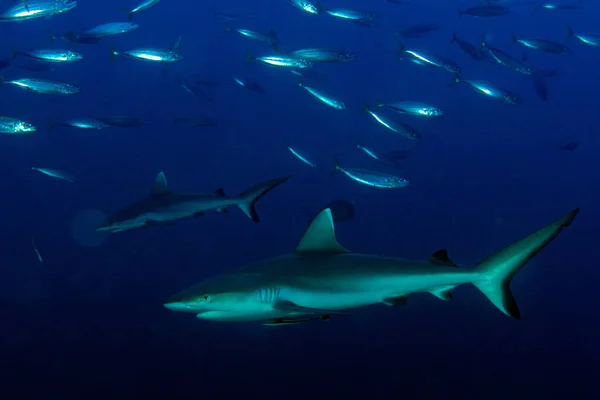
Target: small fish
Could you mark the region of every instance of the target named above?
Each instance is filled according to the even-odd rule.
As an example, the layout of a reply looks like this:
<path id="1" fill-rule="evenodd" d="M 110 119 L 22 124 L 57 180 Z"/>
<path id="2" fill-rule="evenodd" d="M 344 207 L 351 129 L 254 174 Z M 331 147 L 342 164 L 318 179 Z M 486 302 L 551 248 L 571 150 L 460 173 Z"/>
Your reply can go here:
<path id="1" fill-rule="evenodd" d="M 53 43 L 56 39 L 60 39 L 74 43 L 81 44 L 96 44 L 100 43 L 102 37 L 94 36 L 87 36 L 81 33 L 73 32 L 68 32 L 62 35 L 51 35 L 51 43 Z"/>
<path id="2" fill-rule="evenodd" d="M 25 134 L 37 131 L 37 128 L 33 125 L 24 121 L 8 117 L 0 116 L 0 134 Z"/>
<path id="3" fill-rule="evenodd" d="M 98 38 L 130 32 L 138 28 L 139 26 L 138 24 L 130 22 L 113 22 L 99 25 L 88 30 L 83 32 L 81 35 L 88 38 Z"/>
<path id="4" fill-rule="evenodd" d="M 401 113 L 430 118 L 435 117 L 439 117 L 443 116 L 443 111 L 437 108 L 423 103 L 406 101 L 399 101 L 401 102 L 387 103 L 378 103 L 377 106 L 378 108 L 384 107 L 392 110 L 396 112 Z"/>
<path id="5" fill-rule="evenodd" d="M 108 116 L 99 118 L 100 121 L 111 126 L 126 128 L 137 128 L 143 126 L 143 121 L 137 117 L 123 116 Z"/>
<path id="6" fill-rule="evenodd" d="M 54 63 L 49 63 L 34 61 L 32 61 L 27 63 L 18 65 L 20 69 L 21 68 L 29 71 L 38 72 L 51 72 L 56 70 L 53 64 Z"/>
<path id="7" fill-rule="evenodd" d="M 518 43 L 528 48 L 539 50 L 549 53 L 555 54 L 570 53 L 569 48 L 559 43 L 550 40 L 529 38 L 520 38 L 512 34 L 513 43 Z"/>
<path id="8" fill-rule="evenodd" d="M 13 49 L 13 59 L 15 59 L 18 55 L 22 55 L 28 57 L 37 61 L 57 63 L 66 63 L 79 61 L 83 59 L 83 54 L 71 50 L 49 49 L 42 49 L 22 52 L 16 49 Z"/>
<path id="9" fill-rule="evenodd" d="M 35 244 L 34 238 L 32 236 L 32 246 L 35 254 L 37 258 L 40 263 L 43 263 L 43 259 L 40 252 L 39 251 Z"/>
<path id="10" fill-rule="evenodd" d="M 183 59 L 182 55 L 175 51 L 170 49 L 167 50 L 163 49 L 148 48 L 144 49 L 136 49 L 125 51 L 118 51 L 113 48 L 111 55 L 111 60 L 119 55 L 123 55 L 131 58 L 154 62 L 162 62 L 160 63 L 169 62 L 174 62 L 179 61 Z"/>
<path id="11" fill-rule="evenodd" d="M 335 99 L 321 91 L 309 86 L 305 86 L 301 81 L 298 85 L 299 87 L 304 89 L 314 97 L 330 107 L 340 110 L 346 109 L 346 106 L 344 102 Z"/>
<path id="12" fill-rule="evenodd" d="M 382 159 L 382 157 L 377 154 L 377 153 L 370 149 L 362 146 L 359 144 L 358 143 L 357 148 L 361 150 L 365 153 L 370 157 L 376 160 L 381 161 Z"/>
<path id="13" fill-rule="evenodd" d="M 528 66 L 520 60 L 510 55 L 499 49 L 489 46 L 486 39 L 484 34 L 482 36 L 482 40 L 480 48 L 480 51 L 484 54 L 490 59 L 501 65 L 510 69 L 516 72 L 526 75 L 531 75 L 535 73 L 534 69 Z"/>
<path id="14" fill-rule="evenodd" d="M 207 117 L 198 118 L 196 117 L 177 117 L 172 121 L 176 124 L 189 126 L 194 127 L 218 127 L 218 122 L 216 119 Z"/>
<path id="15" fill-rule="evenodd" d="M 464 84 L 470 88 L 477 92 L 485 95 L 492 98 L 502 100 L 507 103 L 512 104 L 522 104 L 522 98 L 519 96 L 503 89 L 497 88 L 488 83 L 484 81 L 464 80 L 457 73 L 454 80 L 451 84 L 451 86 L 460 83 Z"/>
<path id="16" fill-rule="evenodd" d="M 422 138 L 419 134 L 415 129 L 408 125 L 402 122 L 389 120 L 383 117 L 377 113 L 370 109 L 368 103 L 364 107 L 363 112 L 366 112 L 370 115 L 380 124 L 389 130 L 411 140 L 419 140 Z"/>
<path id="17" fill-rule="evenodd" d="M 57 126 L 64 126 L 76 128 L 81 129 L 103 129 L 109 127 L 109 125 L 97 119 L 91 118 L 71 118 L 73 119 L 66 120 L 57 124 L 51 120 L 50 128 L 53 129 Z"/>
<path id="18" fill-rule="evenodd" d="M 43 168 L 32 167 L 31 170 L 40 172 L 45 175 L 71 183 L 72 183 L 76 182 L 73 176 L 67 173 L 57 170 L 53 169 Z"/>
<path id="19" fill-rule="evenodd" d="M 253 92 L 261 93 L 265 93 L 264 89 L 258 82 L 250 80 L 245 80 L 240 78 L 234 77 L 233 80 L 239 85 Z"/>
<path id="20" fill-rule="evenodd" d="M 276 32 L 273 28 L 267 33 L 263 33 L 250 30 L 246 29 L 237 29 L 226 27 L 226 30 L 236 32 L 242 36 L 258 41 L 270 44 L 274 49 L 275 51 L 279 52 L 279 40 Z"/>
<path id="21" fill-rule="evenodd" d="M 299 58 L 313 62 L 329 63 L 338 62 L 345 62 L 353 60 L 357 57 L 354 53 L 345 51 L 333 50 L 322 48 L 308 48 L 306 49 L 302 49 L 291 52 L 289 55 L 296 58 Z"/>
<path id="22" fill-rule="evenodd" d="M 570 141 L 564 145 L 559 147 L 559 149 L 567 151 L 573 151 L 580 147 L 580 142 L 576 141 Z"/>
<path id="23" fill-rule="evenodd" d="M 249 53 L 247 53 L 247 61 L 249 62 L 255 60 L 268 65 L 280 68 L 303 69 L 312 67 L 313 63 L 310 61 L 293 57 L 287 56 L 270 56 L 254 57 Z"/>
<path id="24" fill-rule="evenodd" d="M 74 0 L 24 0 L 17 2 L 7 10 L 0 14 L 0 22 L 18 22 L 38 18 L 48 18 L 71 10 L 77 6 L 78 2 Z"/>
<path id="25" fill-rule="evenodd" d="M 595 47 L 600 47 L 600 33 L 594 33 L 578 34 L 574 32 L 570 26 L 567 26 L 568 32 L 567 40 L 568 40 L 574 37 L 581 41 L 583 43 Z"/>
<path id="26" fill-rule="evenodd" d="M 535 75 L 534 74 L 531 78 L 536 92 L 540 98 L 541 100 L 546 101 L 548 100 L 548 90 L 543 76 Z"/>
<path id="27" fill-rule="evenodd" d="M 507 7 L 491 5 L 486 5 L 484 6 L 477 6 L 462 10 L 459 10 L 459 14 L 463 16 L 463 14 L 476 17 L 493 17 L 507 15 L 511 10 Z"/>
<path id="28" fill-rule="evenodd" d="M 550 10 L 577 10 L 582 8 L 582 5 L 578 3 L 574 2 L 547 2 L 547 3 L 540 4 L 539 9 Z"/>
<path id="29" fill-rule="evenodd" d="M 316 164 L 310 160 L 310 158 L 302 152 L 295 148 L 290 146 L 286 146 L 292 154 L 298 159 L 307 165 L 308 165 L 313 168 L 316 168 Z"/>
<path id="30" fill-rule="evenodd" d="M 219 17 L 225 20 L 230 21 L 235 21 L 244 20 L 255 19 L 258 17 L 255 15 L 249 15 L 233 14 L 221 12 L 218 11 L 213 8 L 213 14 L 215 17 Z"/>
<path id="31" fill-rule="evenodd" d="M 381 172 L 354 168 L 342 168 L 337 158 L 334 158 L 334 167 L 331 172 L 331 174 L 340 171 L 353 180 L 361 184 L 378 188 L 402 188 L 408 186 L 410 182 L 407 179 Z"/>
<path id="32" fill-rule="evenodd" d="M 461 39 L 456 35 L 456 32 L 453 32 L 453 36 L 451 42 L 452 43 L 457 43 L 461 49 L 469 55 L 473 59 L 477 61 L 483 60 L 487 58 L 480 50 L 477 46 Z"/>
<path id="33" fill-rule="evenodd" d="M 3 84 L 9 84 L 28 91 L 43 94 L 66 95 L 77 94 L 81 90 L 77 87 L 70 84 L 42 79 L 32 78 L 24 78 L 2 82 L 0 80 L 0 86 Z"/>
<path id="34" fill-rule="evenodd" d="M 308 0 L 288 0 L 288 3 L 303 11 L 304 11 L 310 14 L 317 15 L 321 13 L 322 11 L 322 7 L 316 2 Z"/>
<path id="35" fill-rule="evenodd" d="M 399 47 L 397 54 L 401 59 L 406 58 L 410 61 L 419 65 L 430 66 L 443 69 L 453 73 L 460 73 L 460 67 L 446 60 L 444 60 L 438 56 L 429 55 L 418 51 L 408 49 L 400 42 Z"/>
<path id="36" fill-rule="evenodd" d="M 435 31 L 439 30 L 440 26 L 436 24 L 429 24 L 425 23 L 423 24 L 419 24 L 402 28 L 399 31 L 400 35 L 407 38 L 416 38 L 421 37 Z"/>
<path id="37" fill-rule="evenodd" d="M 141 3 L 133 8 L 129 9 L 122 9 L 122 11 L 128 14 L 129 21 L 130 20 L 132 20 L 134 14 L 141 11 L 149 8 L 157 4 L 161 0 L 143 0 Z"/>
<path id="38" fill-rule="evenodd" d="M 374 24 L 377 20 L 377 16 L 375 13 L 346 8 L 337 8 L 325 10 L 326 13 L 332 16 L 337 18 L 346 20 L 365 26 L 370 26 Z"/>

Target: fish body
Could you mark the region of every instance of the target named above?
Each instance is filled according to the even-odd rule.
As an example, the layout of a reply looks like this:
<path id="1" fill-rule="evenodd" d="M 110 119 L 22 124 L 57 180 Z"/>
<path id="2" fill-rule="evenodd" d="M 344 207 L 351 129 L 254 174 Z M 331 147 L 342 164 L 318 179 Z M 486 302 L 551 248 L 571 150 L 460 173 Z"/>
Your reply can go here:
<path id="1" fill-rule="evenodd" d="M 290 56 L 306 60 L 313 62 L 325 63 L 344 62 L 353 60 L 357 57 L 354 53 L 350 52 L 326 49 L 324 48 L 308 48 L 294 51 L 289 54 Z"/>
<path id="2" fill-rule="evenodd" d="M 550 10 L 577 10 L 582 8 L 582 5 L 578 3 L 574 2 L 549 2 L 541 5 L 540 6 L 541 9 Z"/>
<path id="3" fill-rule="evenodd" d="M 486 57 L 480 50 L 477 46 L 473 44 L 461 39 L 457 36 L 454 31 L 451 43 L 457 43 L 462 50 L 470 56 L 473 60 L 480 61 L 486 59 Z"/>
<path id="4" fill-rule="evenodd" d="M 393 121 L 382 116 L 369 108 L 368 103 L 363 110 L 365 112 L 372 116 L 374 120 L 387 129 L 404 137 L 410 140 L 419 140 L 422 138 L 417 131 L 409 125 L 399 121 Z"/>
<path id="5" fill-rule="evenodd" d="M 128 128 L 137 128 L 143 126 L 143 122 L 140 118 L 136 117 L 125 116 L 117 115 L 112 116 L 108 116 L 99 118 L 100 121 L 108 125 L 117 127 Z"/>
<path id="6" fill-rule="evenodd" d="M 103 129 L 109 127 L 109 125 L 99 120 L 92 118 L 74 118 L 61 122 L 60 125 L 65 126 L 81 129 Z"/>
<path id="7" fill-rule="evenodd" d="M 410 38 L 416 38 L 421 37 L 430 33 L 436 31 L 441 27 L 435 24 L 419 24 L 400 29 L 399 32 L 403 37 Z"/>
<path id="8" fill-rule="evenodd" d="M 128 14 L 128 18 L 131 20 L 132 19 L 134 14 L 149 8 L 159 3 L 160 0 L 143 0 L 141 3 L 134 7 L 130 9 L 123 9 L 124 12 Z"/>
<path id="9" fill-rule="evenodd" d="M 579 211 L 575 209 L 548 225 L 486 258 L 473 268 L 458 267 L 449 257 L 446 250 L 439 250 L 426 260 L 413 260 L 368 254 L 353 253 L 337 242 L 331 210 L 325 209 L 315 217 L 293 252 L 264 260 L 208 278 L 171 297 L 164 305 L 169 310 L 195 314 L 198 319 L 226 322 L 239 322 L 260 321 L 269 325 L 284 323 L 287 319 L 296 324 L 301 316 L 329 318 L 354 308 L 380 304 L 395 306 L 406 304 L 407 297 L 414 293 L 430 293 L 442 300 L 451 300 L 453 288 L 470 283 L 478 288 L 491 303 L 505 315 L 519 319 L 521 314 L 510 289 L 511 278 L 532 258 L 558 236 L 563 229 L 572 223 Z"/>
<path id="10" fill-rule="evenodd" d="M 325 10 L 326 13 L 332 16 L 337 18 L 351 21 L 357 23 L 361 25 L 370 26 L 376 21 L 377 17 L 375 13 L 346 8 L 334 8 Z"/>
<path id="11" fill-rule="evenodd" d="M 277 34 L 274 30 L 270 30 L 269 33 L 263 33 L 250 30 L 246 29 L 232 29 L 232 30 L 245 37 L 258 41 L 270 44 L 275 50 L 278 50 L 279 42 L 279 38 L 278 40 Z"/>
<path id="12" fill-rule="evenodd" d="M 477 92 L 485 95 L 492 98 L 501 100 L 507 103 L 512 104 L 522 104 L 522 98 L 516 94 L 493 86 L 487 82 L 483 81 L 473 80 L 466 80 L 462 79 L 459 75 L 456 75 L 453 84 L 461 83 L 467 86 Z"/>
<path id="13" fill-rule="evenodd" d="M 138 24 L 130 22 L 113 22 L 96 26 L 88 30 L 83 32 L 82 35 L 89 38 L 98 38 L 130 32 L 138 28 L 139 26 Z"/>
<path id="14" fill-rule="evenodd" d="M 405 58 L 414 63 L 425 66 L 429 66 L 444 69 L 450 72 L 455 73 L 460 73 L 460 67 L 446 60 L 441 59 L 440 57 L 423 53 L 418 51 L 405 48 L 401 43 L 397 54 L 401 59 Z"/>
<path id="15" fill-rule="evenodd" d="M 339 100 L 335 99 L 323 92 L 319 90 L 309 86 L 304 85 L 303 83 L 299 83 L 298 86 L 304 89 L 314 97 L 330 107 L 340 110 L 346 109 L 345 103 Z"/>
<path id="16" fill-rule="evenodd" d="M 261 93 L 265 93 L 265 89 L 259 83 L 255 81 L 242 79 L 243 78 L 234 77 L 233 80 L 239 85 L 253 92 Z"/>
<path id="17" fill-rule="evenodd" d="M 9 84 L 28 91 L 43 94 L 66 95 L 76 94 L 79 93 L 80 89 L 73 85 L 65 83 L 35 78 L 23 78 L 21 79 L 6 81 L 3 84 Z"/>
<path id="18" fill-rule="evenodd" d="M 370 149 L 360 145 L 357 145 L 357 148 L 361 150 L 370 157 L 376 160 L 381 161 L 382 159 L 377 153 Z"/>
<path id="19" fill-rule="evenodd" d="M 513 42 L 518 43 L 528 48 L 529 48 L 555 54 L 570 53 L 570 51 L 568 47 L 559 43 L 550 40 L 530 38 L 520 38 L 513 35 Z"/>
<path id="20" fill-rule="evenodd" d="M 20 1 L 14 4 L 12 7 L 0 14 L 0 22 L 17 22 L 39 18 L 48 18 L 71 10 L 78 5 L 78 1 L 72 0 L 35 0 L 29 1 Z"/>
<path id="21" fill-rule="evenodd" d="M 406 101 L 400 101 L 402 102 L 386 103 L 378 104 L 378 107 L 384 107 L 400 113 L 408 114 L 418 116 L 429 118 L 435 117 L 439 117 L 443 115 L 443 111 L 437 108 L 423 103 Z"/>
<path id="22" fill-rule="evenodd" d="M 347 168 L 341 167 L 338 160 L 334 158 L 335 165 L 331 172 L 332 173 L 339 171 L 346 175 L 347 177 L 356 182 L 370 187 L 391 189 L 392 188 L 402 188 L 408 186 L 410 182 L 404 178 L 382 172 L 355 168 Z"/>
<path id="23" fill-rule="evenodd" d="M 313 66 L 313 62 L 311 61 L 293 57 L 289 56 L 271 56 L 253 57 L 250 55 L 248 55 L 248 60 L 255 60 L 268 65 L 280 68 L 284 68 L 299 69 L 309 68 Z"/>
<path id="24" fill-rule="evenodd" d="M 510 13 L 510 9 L 507 7 L 491 5 L 485 5 L 483 6 L 477 6 L 462 10 L 459 11 L 459 14 L 463 14 L 476 17 L 491 17 L 502 16 Z"/>
<path id="25" fill-rule="evenodd" d="M 214 127 L 218 126 L 218 122 L 216 119 L 207 117 L 178 117 L 174 119 L 174 123 L 177 124 L 189 126 L 194 127 Z"/>
<path id="26" fill-rule="evenodd" d="M 535 70 L 524 63 L 520 60 L 510 55 L 499 49 L 489 46 L 486 41 L 485 36 L 483 36 L 481 46 L 480 48 L 482 53 L 486 55 L 490 59 L 501 65 L 510 69 L 516 72 L 529 76 L 534 74 Z"/>
<path id="27" fill-rule="evenodd" d="M 288 0 L 288 3 L 301 10 L 306 12 L 310 14 L 317 15 L 321 13 L 322 12 L 322 8 L 317 2 L 306 0 Z"/>
<path id="28" fill-rule="evenodd" d="M 600 47 L 600 33 L 593 33 L 579 34 L 574 32 L 570 26 L 567 26 L 568 32 L 567 40 L 568 40 L 574 37 L 581 41 L 583 43 L 593 47 Z"/>
<path id="29" fill-rule="evenodd" d="M 40 172 L 41 173 L 47 176 L 51 177 L 71 183 L 74 183 L 75 181 L 74 177 L 71 175 L 62 171 L 56 170 L 55 169 L 43 168 L 32 167 L 31 170 Z"/>
<path id="30" fill-rule="evenodd" d="M 316 168 L 316 164 L 312 161 L 311 161 L 309 157 L 301 151 L 294 147 L 288 146 L 287 145 L 288 150 L 298 159 L 307 165 L 313 168 Z"/>
<path id="31" fill-rule="evenodd" d="M 182 60 L 182 55 L 176 51 L 172 50 L 149 48 L 141 49 L 137 49 L 129 50 L 121 52 L 114 49 L 112 51 L 112 58 L 113 58 L 119 55 L 123 55 L 131 58 L 154 62 L 168 63 Z"/>
<path id="32" fill-rule="evenodd" d="M 99 231 L 104 231 L 113 233 L 120 232 L 173 222 L 186 218 L 201 216 L 207 211 L 214 210 L 225 212 L 228 207 L 237 206 L 250 218 L 255 222 L 259 223 L 260 219 L 254 207 L 255 203 L 263 196 L 276 187 L 288 180 L 289 176 L 273 179 L 253 187 L 237 196 L 228 196 L 220 189 L 214 194 L 177 194 L 168 189 L 165 175 L 161 172 L 157 177 L 150 194 L 141 200 L 125 207 L 107 218 L 105 222 L 95 229 Z"/>
<path id="33" fill-rule="evenodd" d="M 77 52 L 71 50 L 49 49 L 41 49 L 29 51 L 22 52 L 15 49 L 13 51 L 13 58 L 16 58 L 17 55 L 22 55 L 34 59 L 38 61 L 58 63 L 66 63 L 79 61 L 83 59 L 83 55 Z"/>
<path id="34" fill-rule="evenodd" d="M 8 117 L 0 116 L 0 134 L 25 134 L 34 132 L 38 129 L 33 125 L 24 121 Z"/>

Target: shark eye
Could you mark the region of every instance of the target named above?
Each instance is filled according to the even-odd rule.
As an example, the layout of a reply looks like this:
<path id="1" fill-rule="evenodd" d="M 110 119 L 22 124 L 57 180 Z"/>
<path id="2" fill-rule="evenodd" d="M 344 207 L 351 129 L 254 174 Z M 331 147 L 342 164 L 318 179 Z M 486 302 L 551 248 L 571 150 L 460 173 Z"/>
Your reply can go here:
<path id="1" fill-rule="evenodd" d="M 210 300 L 210 296 L 206 294 L 202 296 L 202 298 L 205 302 L 209 302 Z"/>

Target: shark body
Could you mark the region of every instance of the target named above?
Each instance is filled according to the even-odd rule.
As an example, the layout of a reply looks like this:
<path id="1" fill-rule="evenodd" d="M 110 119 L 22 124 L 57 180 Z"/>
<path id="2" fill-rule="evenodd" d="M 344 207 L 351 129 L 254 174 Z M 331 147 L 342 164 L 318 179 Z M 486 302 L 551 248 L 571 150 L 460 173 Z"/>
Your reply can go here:
<path id="1" fill-rule="evenodd" d="M 249 189 L 237 196 L 227 196 L 221 188 L 213 194 L 179 194 L 172 191 L 168 188 L 167 181 L 164 173 L 160 172 L 149 195 L 141 200 L 127 206 L 107 218 L 101 226 L 95 229 L 99 231 L 119 232 L 172 222 L 185 218 L 203 215 L 206 211 L 215 210 L 226 213 L 228 207 L 237 206 L 250 218 L 256 222 L 261 221 L 254 207 L 256 201 L 273 189 L 288 180 L 289 176 L 282 177 L 270 180 Z"/>
<path id="2" fill-rule="evenodd" d="M 439 250 L 428 260 L 410 260 L 350 252 L 337 243 L 330 209 L 325 209 L 315 217 L 300 242 L 295 252 L 256 263 L 206 280 L 172 297 L 164 306 L 170 310 L 195 313 L 199 319 L 234 322 L 261 321 L 268 325 L 284 325 L 329 319 L 331 315 L 343 314 L 345 310 L 381 303 L 392 306 L 405 304 L 407 296 L 413 293 L 428 292 L 443 300 L 451 300 L 451 289 L 464 284 L 473 284 L 502 312 L 516 319 L 520 318 L 520 313 L 509 286 L 513 275 L 558 235 L 562 229 L 572 222 L 580 209 L 575 209 L 556 221 L 486 258 L 474 268 L 460 268 L 449 259 L 446 250 Z"/>

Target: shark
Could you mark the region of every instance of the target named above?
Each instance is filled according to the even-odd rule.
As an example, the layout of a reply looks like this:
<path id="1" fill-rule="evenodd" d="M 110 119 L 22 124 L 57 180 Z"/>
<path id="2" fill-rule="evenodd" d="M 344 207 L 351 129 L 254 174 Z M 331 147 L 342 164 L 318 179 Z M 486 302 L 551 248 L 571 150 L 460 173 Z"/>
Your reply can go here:
<path id="1" fill-rule="evenodd" d="M 294 252 L 265 260 L 209 278 L 171 297 L 164 305 L 168 310 L 193 313 L 202 320 L 229 322 L 262 322 L 267 326 L 288 325 L 330 319 L 332 315 L 349 315 L 346 310 L 382 303 L 389 306 L 405 305 L 409 295 L 416 293 L 430 293 L 442 300 L 451 300 L 453 288 L 469 283 L 481 291 L 498 310 L 515 319 L 520 319 L 520 311 L 510 289 L 512 277 L 574 220 L 580 209 L 575 209 L 557 220 L 489 256 L 472 268 L 460 267 L 450 259 L 445 249 L 438 250 L 427 260 L 413 260 L 350 252 L 337 242 L 331 209 L 325 209 L 316 216 L 304 234 Z"/>
<path id="2" fill-rule="evenodd" d="M 255 222 L 259 222 L 260 218 L 255 208 L 255 203 L 270 191 L 288 180 L 292 176 L 284 176 L 266 181 L 250 188 L 237 196 L 227 196 L 222 188 L 218 189 L 214 194 L 178 194 L 169 189 L 165 174 L 161 171 L 157 176 L 154 184 L 149 194 L 142 199 L 121 209 L 107 218 L 96 230 L 113 233 L 133 230 L 161 224 L 172 223 L 180 219 L 199 216 L 210 210 L 216 210 L 226 214 L 228 207 L 236 206 Z"/>

